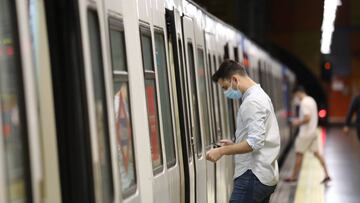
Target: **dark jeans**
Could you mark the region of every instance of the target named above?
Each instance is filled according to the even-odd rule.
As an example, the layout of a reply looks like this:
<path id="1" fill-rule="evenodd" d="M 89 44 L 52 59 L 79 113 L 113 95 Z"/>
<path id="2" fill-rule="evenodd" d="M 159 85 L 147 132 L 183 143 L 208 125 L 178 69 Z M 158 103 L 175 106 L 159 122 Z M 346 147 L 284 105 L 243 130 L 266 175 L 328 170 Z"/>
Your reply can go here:
<path id="1" fill-rule="evenodd" d="M 271 194 L 274 192 L 276 185 L 274 186 L 268 186 L 261 183 L 257 177 L 253 174 L 251 170 L 247 170 L 246 172 L 234 180 L 234 186 L 232 194 L 229 202 L 232 203 L 265 203 L 269 202 Z"/>

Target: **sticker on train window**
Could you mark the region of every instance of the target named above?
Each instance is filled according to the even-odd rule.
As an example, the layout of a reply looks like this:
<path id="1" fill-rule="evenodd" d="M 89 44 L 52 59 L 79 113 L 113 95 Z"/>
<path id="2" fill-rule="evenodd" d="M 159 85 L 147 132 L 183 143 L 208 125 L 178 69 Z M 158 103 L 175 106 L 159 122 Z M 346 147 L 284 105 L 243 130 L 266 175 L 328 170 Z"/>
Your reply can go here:
<path id="1" fill-rule="evenodd" d="M 115 81 L 114 85 L 115 93 L 114 97 L 115 117 L 116 136 L 117 154 L 120 171 L 121 182 L 123 194 L 127 194 L 132 192 L 136 185 L 135 161 L 133 145 L 133 137 L 131 119 L 129 100 L 128 93 L 128 86 L 127 82 Z"/>
<path id="2" fill-rule="evenodd" d="M 162 162 L 161 143 L 160 138 L 158 114 L 157 106 L 156 101 L 155 85 L 155 81 L 153 80 L 146 80 L 145 84 L 146 84 L 147 107 L 148 111 L 148 118 L 150 134 L 151 154 L 153 166 L 154 171 L 158 171 L 157 170 L 160 166 L 161 168 Z"/>

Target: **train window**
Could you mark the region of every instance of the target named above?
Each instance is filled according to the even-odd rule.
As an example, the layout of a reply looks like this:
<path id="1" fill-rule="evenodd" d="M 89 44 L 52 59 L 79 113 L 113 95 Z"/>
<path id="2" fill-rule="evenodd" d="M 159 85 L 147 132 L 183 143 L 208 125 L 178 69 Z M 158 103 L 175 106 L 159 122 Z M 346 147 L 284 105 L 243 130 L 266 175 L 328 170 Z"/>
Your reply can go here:
<path id="1" fill-rule="evenodd" d="M 136 191 L 136 174 L 135 159 L 133 138 L 131 118 L 129 91 L 129 85 L 127 69 L 126 54 L 123 25 L 121 21 L 109 18 L 111 52 L 113 75 L 113 87 L 115 118 L 116 140 L 116 147 L 120 176 L 123 197 L 126 197 L 132 194 Z M 117 70 L 124 70 L 120 72 Z"/>
<path id="2" fill-rule="evenodd" d="M 192 153 L 191 141 L 190 137 L 187 137 L 187 152 L 189 163 L 192 159 L 192 155 L 193 151 Z M 179 67 L 183 68 L 184 67 L 183 60 L 182 44 L 181 40 L 179 38 L 178 43 L 179 50 L 180 56 L 180 64 L 181 66 Z"/>
<path id="3" fill-rule="evenodd" d="M 168 167 L 175 165 L 176 161 L 173 129 L 170 98 L 168 73 L 167 66 L 165 44 L 164 40 L 164 36 L 162 32 L 155 32 L 155 46 L 156 54 L 157 70 L 159 83 L 161 107 L 162 113 L 163 132 L 164 134 L 165 148 L 167 164 Z"/>
<path id="4" fill-rule="evenodd" d="M 97 140 L 98 147 L 100 155 L 101 179 L 102 183 L 101 183 L 103 195 L 103 202 L 111 202 L 113 199 L 113 189 L 111 163 L 110 151 L 109 134 L 106 103 L 105 89 L 103 67 L 102 55 L 101 48 L 100 31 L 99 27 L 98 16 L 96 12 L 92 10 L 88 10 L 88 16 L 89 36 L 91 55 L 91 61 L 93 81 L 95 106 L 96 118 Z"/>
<path id="5" fill-rule="evenodd" d="M 150 132 L 151 148 L 153 167 L 154 171 L 158 171 L 157 170 L 162 164 L 162 156 L 161 149 L 159 128 L 157 112 L 158 112 L 156 102 L 156 92 L 155 81 L 153 80 L 148 80 L 148 78 L 145 82 L 146 88 L 147 103 L 148 115 Z"/>
<path id="6" fill-rule="evenodd" d="M 209 97 L 210 105 L 209 103 L 210 109 L 210 113 L 209 111 L 210 117 L 210 122 L 212 125 L 212 131 L 211 129 L 213 139 L 216 134 L 216 130 L 214 114 L 215 111 L 213 97 L 213 85 L 211 79 L 213 67 L 211 55 L 209 53 L 208 55 L 208 76 L 210 81 L 209 84 Z M 208 141 L 213 142 L 214 142 L 214 139 Z M 208 53 L 210 52 L 209 50 Z"/>
<path id="7" fill-rule="evenodd" d="M 126 67 L 126 63 L 125 44 L 124 33 L 120 31 L 112 29 L 110 31 L 111 48 L 112 59 L 112 63 L 114 70 L 125 71 L 127 71 Z"/>
<path id="8" fill-rule="evenodd" d="M 154 174 L 161 172 L 163 168 L 163 161 L 161 143 L 159 125 L 159 121 L 157 103 L 156 83 L 155 74 L 153 66 L 153 55 L 150 30 L 143 27 L 142 26 L 140 30 L 141 38 L 141 43 L 143 64 L 145 76 L 145 84 L 147 104 L 148 118 L 150 134 L 151 153 L 153 169 Z"/>
<path id="9" fill-rule="evenodd" d="M 224 108 L 226 107 L 224 106 L 228 104 L 227 100 L 228 100 L 223 93 L 222 87 L 218 86 L 218 90 L 219 92 L 218 97 L 220 117 L 223 116 L 224 123 L 225 125 L 221 127 L 223 127 L 223 132 L 225 132 L 222 136 L 223 139 L 228 138 L 227 136 L 232 136 L 227 132 L 229 132 L 230 128 L 229 130 L 231 124 L 229 123 L 228 108 Z M 223 60 L 220 54 L 218 57 L 219 63 L 219 67 L 223 61 Z M 227 123 L 229 125 L 226 125 Z M 223 107 L 220 107 L 221 106 Z"/>
<path id="10" fill-rule="evenodd" d="M 221 94 L 221 92 L 219 92 L 219 88 L 217 84 L 213 83 L 214 94 L 213 95 L 214 107 L 217 106 L 217 112 L 216 112 L 218 116 L 214 118 L 218 119 L 216 121 L 217 124 L 216 129 L 217 133 L 216 137 L 216 141 L 219 141 L 222 137 L 222 124 L 219 117 L 220 117 L 221 113 L 220 107 L 221 103 L 220 102 L 220 98 L 219 94 Z M 217 56 L 213 55 L 213 74 L 217 70 L 216 57 Z"/>
<path id="11" fill-rule="evenodd" d="M 188 56 L 188 60 L 190 75 L 190 88 L 191 86 L 190 98 L 192 101 L 193 109 L 193 114 L 194 118 L 193 123 L 194 127 L 192 128 L 195 130 L 193 135 L 196 141 L 196 147 L 198 156 L 201 156 L 202 152 L 202 139 L 200 129 L 199 113 L 198 104 L 197 91 L 196 84 L 194 56 L 194 52 L 193 45 L 190 43 L 187 44 Z"/>
<path id="12" fill-rule="evenodd" d="M 227 42 L 226 45 L 224 47 L 224 58 L 222 59 L 230 59 L 229 50 L 229 45 Z"/>
<path id="13" fill-rule="evenodd" d="M 154 70 L 153 61 L 153 53 L 152 48 L 151 35 L 149 30 L 143 29 L 141 32 L 141 40 L 142 50 L 143 63 L 145 70 Z"/>
<path id="14" fill-rule="evenodd" d="M 6 194 L 6 202 L 31 202 L 30 176 L 30 172 L 27 142 L 27 137 L 24 98 L 22 87 L 22 76 L 20 57 L 20 50 L 18 38 L 16 11 L 15 6 L 15 1 L 9 0 L 1 1 L 0 14 L 0 117 L 0 165 L 3 169 L 4 174 L 6 178 L 0 189 Z"/>
<path id="15" fill-rule="evenodd" d="M 239 62 L 239 56 L 238 51 L 238 47 L 234 47 L 234 51 L 235 61 L 238 62 Z"/>
<path id="16" fill-rule="evenodd" d="M 229 99 L 227 99 L 228 112 L 229 122 L 229 127 L 231 135 L 233 135 L 235 132 L 235 124 L 236 118 L 234 112 L 234 108 L 233 108 L 234 106 L 233 101 Z"/>
<path id="17" fill-rule="evenodd" d="M 198 60 L 196 73 L 197 71 L 198 81 L 197 79 L 199 90 L 199 101 L 201 105 L 200 108 L 201 112 L 200 114 L 202 117 L 203 122 L 204 144 L 206 146 L 210 145 L 211 138 L 209 122 L 208 104 L 207 96 L 206 81 L 205 67 L 204 58 L 204 51 L 198 47 L 197 52 Z"/>

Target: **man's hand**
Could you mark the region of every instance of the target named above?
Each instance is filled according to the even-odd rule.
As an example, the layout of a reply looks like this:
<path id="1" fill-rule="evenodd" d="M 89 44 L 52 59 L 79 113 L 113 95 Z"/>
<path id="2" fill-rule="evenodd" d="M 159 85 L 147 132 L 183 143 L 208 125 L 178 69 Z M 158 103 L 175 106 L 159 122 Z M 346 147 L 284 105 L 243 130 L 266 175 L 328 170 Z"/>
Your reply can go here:
<path id="1" fill-rule="evenodd" d="M 221 145 L 221 146 L 225 146 L 234 144 L 232 140 L 227 139 L 223 139 L 219 141 Z"/>
<path id="2" fill-rule="evenodd" d="M 348 135 L 349 131 L 349 127 L 348 126 L 344 126 L 343 131 L 344 134 L 347 135 Z"/>
<path id="3" fill-rule="evenodd" d="M 222 156 L 220 149 L 221 148 L 216 148 L 209 150 L 206 155 L 206 159 L 215 163 L 218 159 L 219 160 Z"/>

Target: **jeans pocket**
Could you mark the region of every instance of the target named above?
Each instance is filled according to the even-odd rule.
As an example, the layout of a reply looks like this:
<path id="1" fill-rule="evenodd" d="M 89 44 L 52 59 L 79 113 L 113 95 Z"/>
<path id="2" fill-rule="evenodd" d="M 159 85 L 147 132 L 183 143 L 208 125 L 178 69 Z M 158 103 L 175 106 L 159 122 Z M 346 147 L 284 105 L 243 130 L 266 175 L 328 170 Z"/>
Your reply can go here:
<path id="1" fill-rule="evenodd" d="M 253 200 L 254 198 L 255 202 L 262 202 L 270 196 L 274 191 L 276 187 L 276 185 L 274 186 L 268 186 L 263 184 L 258 180 L 256 180 L 254 185 Z"/>

